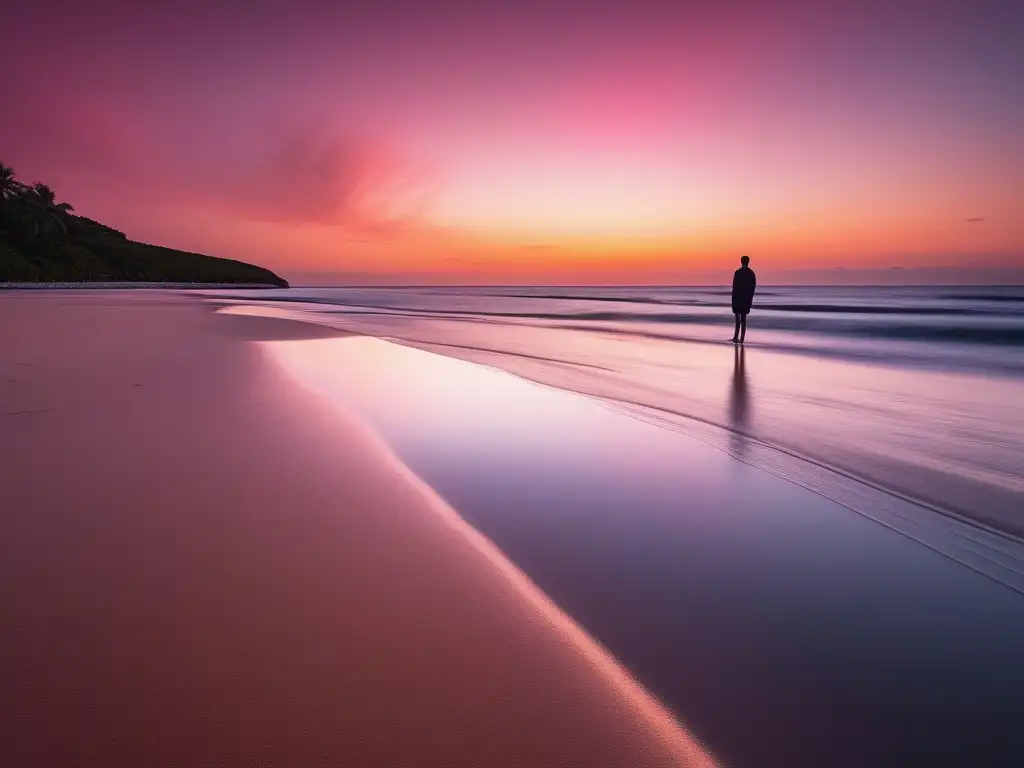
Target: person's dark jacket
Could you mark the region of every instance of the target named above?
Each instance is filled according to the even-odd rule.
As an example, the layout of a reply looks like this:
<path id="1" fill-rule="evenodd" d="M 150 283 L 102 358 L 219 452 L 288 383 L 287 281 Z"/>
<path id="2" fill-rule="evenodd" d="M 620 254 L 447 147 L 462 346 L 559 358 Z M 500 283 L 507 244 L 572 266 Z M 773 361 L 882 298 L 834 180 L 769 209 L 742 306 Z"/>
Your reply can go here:
<path id="1" fill-rule="evenodd" d="M 743 266 L 734 273 L 732 289 L 732 310 L 734 314 L 748 314 L 751 309 L 752 302 L 756 288 L 756 275 L 749 267 Z"/>

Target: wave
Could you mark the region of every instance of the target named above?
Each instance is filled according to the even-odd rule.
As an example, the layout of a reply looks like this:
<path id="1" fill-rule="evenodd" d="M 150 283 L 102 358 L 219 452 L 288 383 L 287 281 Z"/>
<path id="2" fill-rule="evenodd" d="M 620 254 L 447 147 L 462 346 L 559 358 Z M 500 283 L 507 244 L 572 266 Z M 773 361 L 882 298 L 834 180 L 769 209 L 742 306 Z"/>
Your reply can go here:
<path id="1" fill-rule="evenodd" d="M 1024 346 L 1024 324 L 1016 323 L 986 326 L 890 323 L 856 323 L 856 310 L 836 308 L 799 309 L 787 307 L 787 311 L 831 312 L 836 314 L 855 315 L 845 322 L 815 323 L 797 318 L 773 317 L 770 312 L 775 306 L 756 312 L 756 320 L 751 320 L 751 325 L 761 328 L 864 338 L 946 342 L 1003 346 Z M 409 316 L 502 318 L 525 320 L 558 320 L 685 325 L 730 326 L 730 318 L 702 313 L 630 312 L 577 310 L 560 312 L 490 311 L 443 309 L 416 309 L 403 312 L 389 307 L 349 303 L 340 306 L 333 302 L 311 302 L 333 304 L 342 308 L 333 311 L 338 314 L 349 314 L 349 307 L 364 310 L 378 310 L 383 313 Z M 878 310 L 861 314 L 882 314 L 929 315 L 934 313 L 895 310 L 891 312 Z M 984 314 L 979 312 L 963 312 L 962 314 Z"/>
<path id="2" fill-rule="evenodd" d="M 938 294 L 941 298 L 949 300 L 981 301 L 990 302 L 996 302 L 1017 303 L 1024 304 L 1024 293 L 1019 294 L 1009 293 L 996 293 L 958 293 Z"/>
<path id="3" fill-rule="evenodd" d="M 750 341 L 792 354 L 879 361 L 894 364 L 1006 374 L 1024 373 L 1024 360 L 1017 351 L 1024 345 L 1024 288 L 1012 286 L 958 287 L 893 287 L 873 288 L 771 286 L 758 292 L 750 324 Z M 718 287 L 571 287 L 444 287 L 420 288 L 314 288 L 263 292 L 258 303 L 286 303 L 325 313 L 431 320 L 554 326 L 664 340 L 697 341 L 722 340 L 732 333 L 732 319 L 727 302 L 728 290 Z"/>

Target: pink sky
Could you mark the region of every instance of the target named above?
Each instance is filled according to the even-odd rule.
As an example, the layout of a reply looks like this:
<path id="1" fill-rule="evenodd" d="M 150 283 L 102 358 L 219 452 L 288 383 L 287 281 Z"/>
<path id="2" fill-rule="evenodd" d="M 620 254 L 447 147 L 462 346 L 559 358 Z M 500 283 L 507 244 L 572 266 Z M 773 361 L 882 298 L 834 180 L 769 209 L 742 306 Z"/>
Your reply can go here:
<path id="1" fill-rule="evenodd" d="M 261 263 L 297 282 L 685 282 L 711 279 L 750 252 L 763 276 L 786 280 L 892 278 L 893 272 L 961 281 L 1024 275 L 1024 85 L 1024 13 L 1016 2 L 837 2 L 649 3 L 366 3 L 255 2 L 234 10 L 186 0 L 161 6 L 124 2 L 21 4 L 5 12 L 5 47 L 0 48 L 0 159 L 27 181 L 46 180 L 81 213 L 123 230 L 132 238 Z"/>

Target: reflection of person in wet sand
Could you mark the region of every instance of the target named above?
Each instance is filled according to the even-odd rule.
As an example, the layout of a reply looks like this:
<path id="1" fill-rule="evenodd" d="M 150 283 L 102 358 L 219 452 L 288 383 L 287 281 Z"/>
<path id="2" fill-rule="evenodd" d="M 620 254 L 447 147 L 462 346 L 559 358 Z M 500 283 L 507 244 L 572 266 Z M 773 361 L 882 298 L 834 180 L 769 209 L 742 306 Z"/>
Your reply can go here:
<path id="1" fill-rule="evenodd" d="M 746 446 L 746 436 L 749 418 L 749 396 L 745 366 L 745 349 L 738 345 L 734 350 L 734 369 L 730 394 L 729 409 L 729 424 L 731 431 L 731 444 L 734 451 L 739 454 L 743 453 Z"/>

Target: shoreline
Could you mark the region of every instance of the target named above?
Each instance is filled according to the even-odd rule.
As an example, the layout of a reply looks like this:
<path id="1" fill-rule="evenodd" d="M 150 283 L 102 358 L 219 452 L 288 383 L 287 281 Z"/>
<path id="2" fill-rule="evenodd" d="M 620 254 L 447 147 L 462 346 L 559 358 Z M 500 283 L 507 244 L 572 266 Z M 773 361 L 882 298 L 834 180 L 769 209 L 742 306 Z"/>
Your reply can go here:
<path id="1" fill-rule="evenodd" d="M 516 324 L 498 325 L 415 315 L 378 315 L 359 306 L 346 314 L 343 304 L 318 304 L 308 311 L 254 298 L 248 310 L 242 297 L 230 311 L 303 318 L 348 331 L 395 340 L 401 344 L 500 369 L 535 382 L 616 403 L 641 418 L 651 418 L 672 429 L 691 434 L 729 452 L 736 444 L 741 456 L 862 513 L 881 517 L 912 535 L 933 539 L 929 528 L 939 519 L 940 534 L 960 535 L 968 528 L 1018 544 L 1024 541 L 1024 525 L 1017 514 L 1023 486 L 1014 461 L 1022 442 L 1004 426 L 1020 409 L 1020 377 L 985 376 L 981 372 L 916 370 L 852 360 L 805 357 L 800 377 L 788 376 L 790 357 L 769 345 L 754 342 L 737 351 L 732 345 L 657 338 L 649 334 L 627 337 L 594 328 Z M 977 557 L 985 569 L 990 559 L 985 551 Z M 1021 589 L 1024 579 L 1017 572 L 1010 577 Z M 983 453 L 971 449 L 971 445 L 986 445 Z M 322 312 L 324 306 L 341 308 L 337 311 Z"/>
<path id="2" fill-rule="evenodd" d="M 39 297 L 10 294 L 0 299 L 0 370 L 4 375 L 5 430 L 0 437 L 0 483 L 11 502 L 3 522 L 6 556 L 0 559 L 0 577 L 20 590 L 5 598 L 3 642 L 13 689 L 10 759 L 23 764 L 165 762 L 184 764 L 291 764 L 556 765 L 713 765 L 713 760 L 665 709 L 483 537 L 417 479 L 358 422 L 303 391 L 247 340 L 310 338 L 314 329 L 230 320 L 182 296 L 58 294 Z"/>

